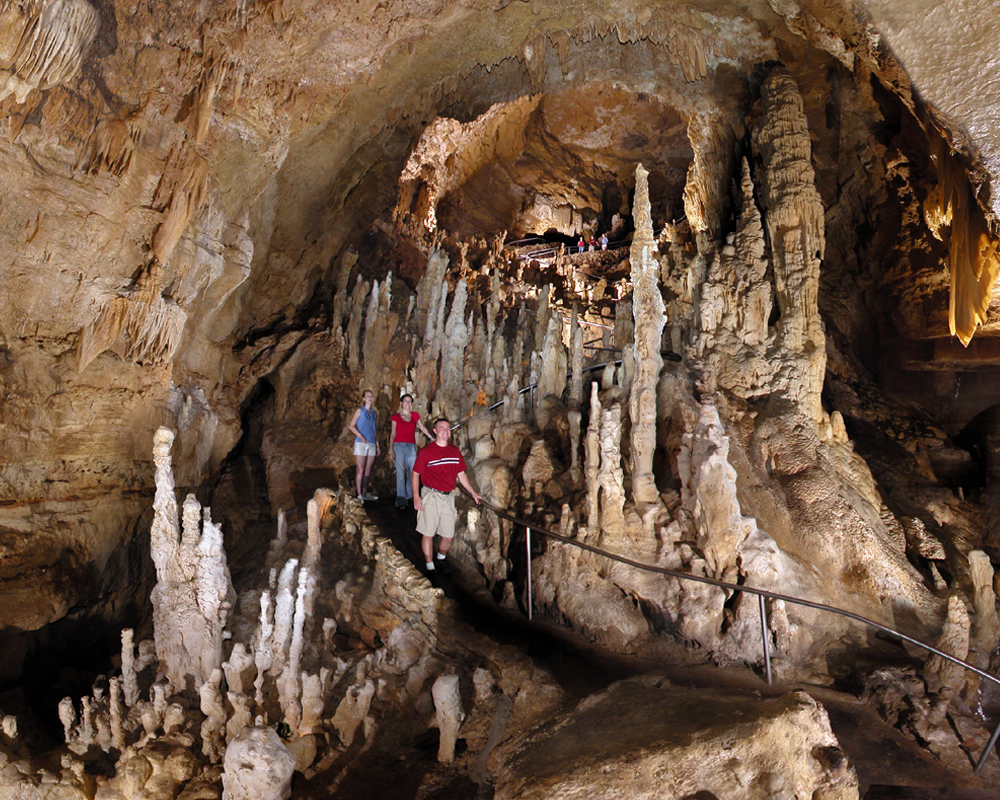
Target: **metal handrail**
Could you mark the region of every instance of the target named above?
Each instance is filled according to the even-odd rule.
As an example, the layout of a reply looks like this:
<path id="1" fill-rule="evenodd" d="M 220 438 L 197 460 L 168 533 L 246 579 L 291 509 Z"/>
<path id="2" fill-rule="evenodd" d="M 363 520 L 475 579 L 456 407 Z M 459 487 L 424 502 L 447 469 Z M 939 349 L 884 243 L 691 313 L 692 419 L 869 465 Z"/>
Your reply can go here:
<path id="1" fill-rule="evenodd" d="M 660 566 L 645 564 L 539 527 L 529 521 L 515 517 L 481 499 L 481 504 L 498 516 L 523 527 L 528 531 L 528 562 L 530 571 L 530 532 L 534 531 L 550 538 L 643 570 L 710 585 L 733 591 L 744 592 L 758 596 L 761 616 L 761 629 L 768 684 L 771 684 L 771 670 L 767 623 L 763 599 L 768 598 L 840 615 L 899 638 L 963 667 L 1000 686 L 1000 678 L 942 650 L 881 623 L 850 611 L 833 606 L 754 587 L 734 584 L 703 576 L 699 576 Z M 986 758 L 1000 737 L 1000 724 L 999 722 L 974 770 L 978 774 L 985 763 Z M 529 619 L 531 614 L 531 591 L 529 570 L 528 600 L 529 606 Z M 462 491 L 468 493 L 463 486 Z"/>

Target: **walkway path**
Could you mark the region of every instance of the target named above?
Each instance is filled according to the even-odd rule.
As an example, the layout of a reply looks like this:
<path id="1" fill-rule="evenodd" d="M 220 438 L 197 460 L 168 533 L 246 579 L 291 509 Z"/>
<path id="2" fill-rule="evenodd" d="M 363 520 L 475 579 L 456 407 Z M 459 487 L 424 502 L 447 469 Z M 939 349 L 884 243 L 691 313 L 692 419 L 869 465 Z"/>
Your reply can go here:
<path id="1" fill-rule="evenodd" d="M 769 686 L 751 671 L 685 663 L 681 656 L 675 664 L 654 663 L 606 651 L 564 628 L 537 618 L 532 623 L 519 613 L 498 606 L 479 576 L 457 568 L 450 577 L 439 577 L 440 588 L 464 610 L 465 619 L 475 629 L 501 643 L 512 644 L 549 669 L 567 692 L 582 698 L 601 690 L 614 681 L 645 672 L 659 672 L 681 685 L 735 689 L 759 695 L 780 695 L 792 690 L 804 690 L 827 708 L 833 730 L 857 771 L 862 798 L 871 785 L 946 787 L 976 787 L 982 785 L 970 766 L 967 774 L 956 775 L 945 769 L 916 744 L 883 722 L 870 708 L 860 703 L 853 695 L 823 687 L 802 684 Z M 415 510 L 397 511 L 392 497 L 364 505 L 370 519 L 418 569 L 424 572 Z"/>

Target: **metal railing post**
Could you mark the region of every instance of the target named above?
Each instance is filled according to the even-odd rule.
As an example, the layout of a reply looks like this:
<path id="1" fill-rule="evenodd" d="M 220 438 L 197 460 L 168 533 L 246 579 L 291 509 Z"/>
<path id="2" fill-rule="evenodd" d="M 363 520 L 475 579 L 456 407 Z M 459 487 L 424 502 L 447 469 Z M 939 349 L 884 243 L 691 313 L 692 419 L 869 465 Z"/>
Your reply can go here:
<path id="1" fill-rule="evenodd" d="M 766 672 L 766 678 L 768 685 L 772 685 L 772 677 L 768 626 L 765 605 L 765 599 L 763 595 L 758 595 L 760 615 L 760 620 L 763 650 Z"/>
<path id="2" fill-rule="evenodd" d="M 997 726 L 994 730 L 988 743 L 975 767 L 975 773 L 979 773 L 984 765 L 988 756 L 994 747 L 1000 734 L 1000 722 L 998 722 Z"/>
<path id="3" fill-rule="evenodd" d="M 527 567 L 527 580 L 528 614 L 529 622 L 533 617 L 533 605 L 532 590 L 531 567 L 531 529 L 526 527 L 526 545 Z"/>

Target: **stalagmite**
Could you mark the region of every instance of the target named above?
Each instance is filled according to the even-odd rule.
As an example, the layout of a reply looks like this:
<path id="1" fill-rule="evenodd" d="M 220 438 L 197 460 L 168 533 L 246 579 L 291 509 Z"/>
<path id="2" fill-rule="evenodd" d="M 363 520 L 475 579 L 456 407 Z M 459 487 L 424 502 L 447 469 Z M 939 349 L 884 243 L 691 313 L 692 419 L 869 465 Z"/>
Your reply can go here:
<path id="1" fill-rule="evenodd" d="M 292 591 L 292 584 L 298 568 L 298 560 L 292 559 L 287 562 L 282 569 L 279 577 L 277 589 L 277 599 L 275 605 L 271 652 L 271 666 L 269 670 L 273 675 L 280 675 L 284 668 L 291 640 L 294 614 L 294 597 Z"/>
<path id="2" fill-rule="evenodd" d="M 302 560 L 302 566 L 311 574 L 315 575 L 319 565 L 319 560 L 322 543 L 320 535 L 320 514 L 319 505 L 315 496 L 307 501 L 307 541 Z"/>
<path id="3" fill-rule="evenodd" d="M 598 393 L 600 387 L 595 381 L 591 386 L 590 410 L 589 421 L 585 442 L 585 471 L 587 490 L 587 517 L 589 529 L 592 536 L 596 536 L 599 528 L 599 500 L 600 480 L 599 476 L 601 452 L 600 435 L 600 425 L 602 414 L 602 408 Z"/>
<path id="4" fill-rule="evenodd" d="M 135 649 L 133 643 L 133 629 L 126 628 L 121 631 L 121 668 L 125 707 L 131 709 L 139 699 L 139 694 L 135 664 Z"/>
<path id="5" fill-rule="evenodd" d="M 774 388 L 800 406 L 804 414 L 818 424 L 823 418 L 821 395 L 825 375 L 826 347 L 824 328 L 818 307 L 820 267 L 825 247 L 825 216 L 811 161 L 811 138 L 800 95 L 793 79 L 785 68 L 774 68 L 761 86 L 763 119 L 756 141 L 763 163 L 765 220 L 772 248 L 775 288 L 781 316 L 777 324 L 779 350 L 787 365 L 783 385 Z"/>
<path id="6" fill-rule="evenodd" d="M 254 666 L 254 658 L 248 652 L 245 645 L 241 642 L 236 642 L 233 646 L 229 659 L 221 665 L 226 678 L 226 682 L 229 690 L 239 693 L 244 693 L 247 688 L 244 684 L 244 678 L 249 669 Z M 215 674 L 213 669 L 210 675 Z"/>
<path id="7" fill-rule="evenodd" d="M 636 169 L 636 188 L 633 209 L 636 223 L 630 255 L 633 290 L 634 340 L 634 376 L 630 386 L 629 413 L 631 424 L 631 450 L 632 493 L 637 506 L 658 502 L 659 496 L 653 473 L 653 456 L 656 446 L 656 391 L 663 362 L 660 352 L 662 333 L 665 323 L 664 305 L 659 286 L 659 264 L 655 256 L 657 246 L 653 237 L 646 172 L 640 163 Z"/>
<path id="8" fill-rule="evenodd" d="M 544 340 L 549 328 L 549 320 L 552 313 L 550 307 L 550 302 L 552 286 L 547 283 L 542 289 L 539 296 L 536 314 L 534 341 L 533 352 L 541 352 L 544 346 Z"/>
<path id="9" fill-rule="evenodd" d="M 443 675 L 436 679 L 432 687 L 432 695 L 436 711 L 436 719 L 440 733 L 438 755 L 438 762 L 449 763 L 454 761 L 455 751 L 455 746 L 461 724 L 464 718 L 459 689 L 459 680 L 457 675 Z"/>
<path id="10" fill-rule="evenodd" d="M 614 347 L 622 351 L 621 365 L 616 377 L 617 384 L 628 392 L 634 375 L 635 367 L 635 322 L 632 307 L 632 296 L 622 299 L 615 307 L 615 320 L 613 336 Z"/>
<path id="11" fill-rule="evenodd" d="M 321 675 L 308 675 L 303 672 L 301 676 L 302 694 L 301 701 L 302 717 L 299 729 L 300 735 L 307 735 L 319 731 L 322 724 L 322 714 L 325 703 L 323 695 L 324 688 L 324 681 Z M 323 670 L 328 673 L 328 669 Z"/>
<path id="12" fill-rule="evenodd" d="M 196 685 L 222 665 L 223 633 L 230 608 L 229 596 L 233 592 L 223 546 L 223 534 L 220 526 L 212 523 L 209 517 L 209 509 L 205 508 L 201 539 L 198 544 L 198 565 L 195 578 L 197 587 L 197 602 L 205 627 L 205 636 L 200 655 L 200 672 L 195 675 Z"/>
<path id="13" fill-rule="evenodd" d="M 566 387 L 567 355 L 562 336 L 562 318 L 557 314 L 551 314 L 548 318 L 546 331 L 542 341 L 541 358 L 538 377 L 537 396 L 539 401 L 551 395 L 560 399 Z M 544 428 L 544 420 L 539 420 L 539 427 Z"/>
<path id="14" fill-rule="evenodd" d="M 449 263 L 448 255 L 443 250 L 435 249 L 428 254 L 426 267 L 423 275 L 418 283 L 416 291 L 416 321 L 419 329 L 423 329 L 423 338 L 425 342 L 432 338 L 442 291 L 446 293 L 445 277 Z"/>
<path id="15" fill-rule="evenodd" d="M 291 794 L 291 782 L 296 760 L 281 741 L 273 729 L 262 727 L 251 727 L 246 729 L 230 743 L 226 750 L 222 778 L 223 788 L 223 800 L 286 800 Z"/>
<path id="16" fill-rule="evenodd" d="M 64 743 L 69 744 L 74 737 L 74 731 L 77 721 L 76 710 L 72 699 L 68 697 L 64 697 L 58 704 L 58 717 L 63 727 L 64 735 Z"/>
<path id="17" fill-rule="evenodd" d="M 192 495 L 185 504 L 185 535 L 180 536 L 169 451 L 174 436 L 168 429 L 160 428 L 154 438 L 154 460 L 157 465 L 157 498 L 154 502 L 155 513 L 150 538 L 151 553 L 157 573 L 157 583 L 151 594 L 157 657 L 164 672 L 174 686 L 183 687 L 189 674 L 199 686 L 214 669 L 221 665 L 223 632 L 228 614 L 232 589 L 223 549 L 221 529 L 211 522 L 209 511 L 205 509 L 201 537 L 196 541 L 196 502 Z"/>
<path id="18" fill-rule="evenodd" d="M 227 698 L 233 710 L 226 724 L 226 743 L 232 743 L 244 730 L 252 725 L 253 719 L 250 708 L 250 699 L 245 695 L 227 692 Z"/>
<path id="19" fill-rule="evenodd" d="M 254 658 L 257 674 L 255 681 L 255 696 L 258 706 L 263 705 L 263 685 L 266 673 L 271 669 L 273 657 L 273 619 L 271 609 L 271 594 L 266 590 L 261 593 L 260 600 L 260 613 L 256 636 L 256 645 Z"/>
<path id="20" fill-rule="evenodd" d="M 81 698 L 81 712 L 79 730 L 77 740 L 80 744 L 87 746 L 94 742 L 95 730 L 94 731 L 93 716 L 92 699 L 86 696 Z"/>
<path id="21" fill-rule="evenodd" d="M 305 568 L 299 570 L 292 635 L 287 664 L 278 682 L 279 694 L 279 702 L 287 722 L 293 733 L 298 733 L 298 727 L 301 720 L 301 711 L 300 698 L 301 690 L 299 682 L 301 661 L 304 644 L 304 629 L 306 618 L 306 597 L 310 592 L 313 579 Z"/>
<path id="22" fill-rule="evenodd" d="M 694 429 L 683 436 L 683 445 L 678 457 L 678 469 L 682 482 L 682 503 L 693 519 L 697 535 L 697 543 L 704 555 L 714 577 L 727 580 L 736 576 L 726 574 L 735 571 L 738 547 L 757 526 L 752 519 L 742 515 L 737 496 L 735 469 L 728 463 L 729 440 L 725 433 L 715 404 L 707 401 L 702 404 L 700 416 Z"/>
<path id="23" fill-rule="evenodd" d="M 997 598 L 994 589 L 994 570 L 988 554 L 981 550 L 976 550 L 969 553 L 969 573 L 973 586 L 973 600 L 974 616 L 972 622 L 972 643 L 976 650 L 979 666 L 986 667 L 993 651 L 997 647 L 1000 640 L 1000 621 L 996 608 Z"/>
<path id="24" fill-rule="evenodd" d="M 340 336 L 343 327 L 348 295 L 347 288 L 352 270 L 358 258 L 357 252 L 349 250 L 343 253 L 340 259 L 336 282 L 336 289 L 333 301 L 332 320 L 332 325 L 336 333 Z"/>
<path id="25" fill-rule="evenodd" d="M 952 697 L 963 685 L 965 678 L 965 667 L 933 654 L 925 662 L 924 673 L 929 692 L 935 696 L 931 711 L 932 721 L 936 724 L 943 720 Z M 970 622 L 965 606 L 959 597 L 952 595 L 948 600 L 947 617 L 937 647 L 944 652 L 963 660 L 968 658 L 969 646 Z"/>
<path id="26" fill-rule="evenodd" d="M 600 524 L 602 536 L 615 540 L 624 533 L 625 522 L 623 509 L 625 501 L 624 478 L 621 462 L 621 435 L 622 427 L 620 403 L 615 402 L 601 411 L 600 450 L 601 459 L 598 480 L 600 487 Z"/>
<path id="27" fill-rule="evenodd" d="M 365 718 L 375 693 L 375 684 L 370 680 L 365 680 L 361 686 L 356 685 L 349 688 L 337 709 L 332 720 L 332 725 L 336 730 L 342 744 L 349 746 L 353 743 L 357 730 Z"/>
<path id="28" fill-rule="evenodd" d="M 583 330 L 578 318 L 578 304 L 574 303 L 570 327 L 570 366 L 571 372 L 568 405 L 572 408 L 579 408 L 583 400 L 583 364 L 584 360 L 583 337 Z"/>
<path id="29" fill-rule="evenodd" d="M 117 677 L 112 677 L 109 681 L 109 696 L 108 701 L 110 733 L 112 746 L 120 752 L 124 751 L 125 745 L 125 735 L 123 725 L 123 718 L 121 698 L 122 690 L 122 679 Z"/>
<path id="30" fill-rule="evenodd" d="M 222 700 L 220 685 L 222 677 L 222 670 L 214 670 L 206 681 L 199 688 L 200 711 L 205 717 L 200 730 L 202 741 L 202 753 L 214 763 L 218 762 L 222 756 L 222 732 L 226 722 L 226 712 Z"/>

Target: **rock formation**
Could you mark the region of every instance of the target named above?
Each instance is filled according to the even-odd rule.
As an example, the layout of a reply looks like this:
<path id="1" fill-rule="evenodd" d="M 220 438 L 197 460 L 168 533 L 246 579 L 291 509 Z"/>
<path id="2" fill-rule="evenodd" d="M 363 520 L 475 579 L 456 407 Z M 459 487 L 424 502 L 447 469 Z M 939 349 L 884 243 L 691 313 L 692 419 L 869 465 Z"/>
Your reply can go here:
<path id="1" fill-rule="evenodd" d="M 64 725 L 65 759 L 37 760 L 27 718 L 0 714 L 0 773 L 5 792 L 50 785 L 109 798 L 221 792 L 224 754 L 254 728 L 276 759 L 350 789 L 351 767 L 333 757 L 427 732 L 438 685 L 441 759 L 464 770 L 457 721 L 483 781 L 502 771 L 498 792 L 545 792 L 513 741 L 563 697 L 532 663 L 462 628 L 450 607 L 340 494 L 355 466 L 346 425 L 361 389 L 375 392 L 383 439 L 400 393 L 410 392 L 425 422 L 447 415 L 486 500 L 524 522 L 461 506 L 454 559 L 478 590 L 509 610 L 524 610 L 529 565 L 536 613 L 617 654 L 762 672 L 767 641 L 777 678 L 863 688 L 868 704 L 952 769 L 986 730 L 970 709 L 992 707 L 978 679 L 875 638 L 858 620 L 827 615 L 814 604 L 832 604 L 942 646 L 996 671 L 997 470 L 998 156 L 993 29 L 968 25 L 993 13 L 986 5 L 948 16 L 947 4 L 804 2 L 733 6 L 520 2 L 324 4 L 230 2 L 141 6 L 67 0 L 0 2 L 0 465 L 0 683 L 26 688 L 55 681 L 67 652 L 95 688 L 35 713 Z M 728 765 L 755 793 L 848 796 L 854 786 L 815 706 L 788 697 L 756 716 L 807 718 L 809 755 L 783 750 L 787 771 Z M 802 597 L 814 606 L 767 600 L 764 628 L 756 599 L 573 548 L 574 541 L 659 569 Z M 729 794 L 720 765 L 709 790 L 674 777 L 677 792 Z M 557 532 L 565 541 L 522 538 L 523 527 Z M 391 491 L 391 468 L 380 460 L 373 484 Z M 121 653 L 120 674 L 107 673 L 108 655 Z M 600 762 L 617 776 L 625 754 Z M 559 791 L 583 791 L 567 771 Z M 609 248 L 575 249 L 608 234 Z M 286 769 L 267 791 L 286 792 Z"/>

